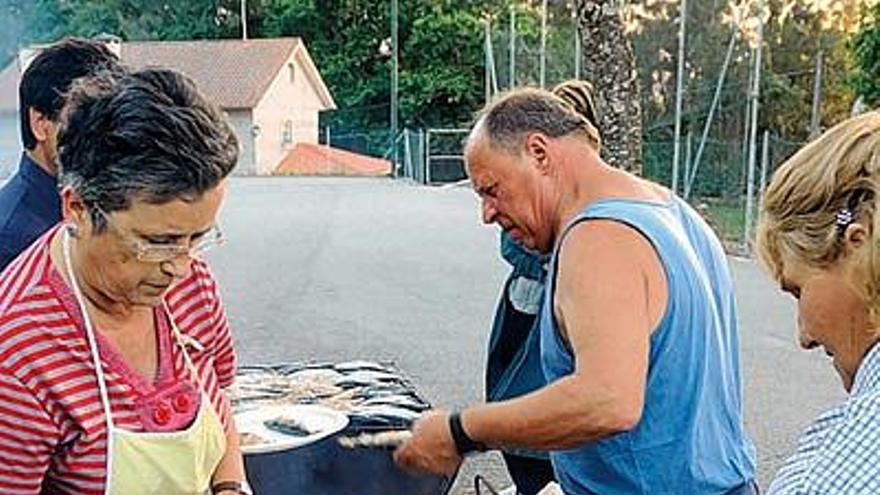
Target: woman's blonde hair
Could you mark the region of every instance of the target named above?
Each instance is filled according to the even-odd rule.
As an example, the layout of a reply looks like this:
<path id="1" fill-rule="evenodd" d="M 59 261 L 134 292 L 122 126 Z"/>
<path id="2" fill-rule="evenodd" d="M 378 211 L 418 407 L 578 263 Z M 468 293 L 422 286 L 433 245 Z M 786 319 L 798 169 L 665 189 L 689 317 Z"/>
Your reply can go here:
<path id="1" fill-rule="evenodd" d="M 872 236 L 867 249 L 857 254 L 855 287 L 864 297 L 874 314 L 880 310 L 880 247 L 873 233 L 880 232 L 880 219 L 876 206 L 880 168 L 880 112 L 870 112 L 840 123 L 803 148 L 779 167 L 765 191 L 757 233 L 757 249 L 760 259 L 778 281 L 782 277 L 783 257 L 817 268 L 826 268 L 841 257 L 844 249 L 843 234 L 851 214 L 853 220 L 866 226 Z"/>

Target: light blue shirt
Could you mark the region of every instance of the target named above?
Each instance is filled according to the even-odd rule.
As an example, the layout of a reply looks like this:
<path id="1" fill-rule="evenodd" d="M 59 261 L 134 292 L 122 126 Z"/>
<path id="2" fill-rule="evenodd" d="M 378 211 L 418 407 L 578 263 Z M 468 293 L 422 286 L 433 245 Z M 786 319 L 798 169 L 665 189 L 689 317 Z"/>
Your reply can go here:
<path id="1" fill-rule="evenodd" d="M 630 200 L 602 200 L 589 205 L 571 224 L 597 219 L 609 219 L 628 225 L 651 242 L 666 273 L 668 298 L 665 314 L 651 336 L 644 405 L 641 419 L 632 430 L 591 442 L 572 450 L 553 452 L 551 456 L 558 479 L 566 495 L 619 494 L 684 495 L 719 495 L 752 480 L 755 472 L 754 450 L 744 430 L 737 319 L 732 279 L 725 255 L 718 239 L 699 215 L 682 200 L 674 198 L 666 202 Z M 557 327 L 553 311 L 557 251 L 553 258 L 541 315 L 541 341 L 542 361 L 547 379 L 552 382 L 575 372 L 575 359 Z"/>
<path id="2" fill-rule="evenodd" d="M 843 403 L 823 414 L 809 426 L 799 440 L 796 452 L 780 470 L 769 488 L 768 495 L 845 495 L 880 495 L 880 344 L 875 344 L 862 361 L 855 378 L 850 397 Z"/>

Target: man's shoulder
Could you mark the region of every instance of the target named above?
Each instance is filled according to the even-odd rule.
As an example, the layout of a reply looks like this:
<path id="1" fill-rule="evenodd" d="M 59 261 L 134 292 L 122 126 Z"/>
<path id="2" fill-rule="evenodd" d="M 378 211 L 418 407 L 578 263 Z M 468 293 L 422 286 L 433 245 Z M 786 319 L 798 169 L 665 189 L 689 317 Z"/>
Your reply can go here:
<path id="1" fill-rule="evenodd" d="M 52 225 L 28 210 L 25 204 L 19 202 L 10 205 L 8 212 L 3 210 L 4 205 L 0 202 L 0 247 L 0 267 L 4 266 L 18 255 L 49 229 Z"/>
<path id="2" fill-rule="evenodd" d="M 5 225 L 24 201 L 26 193 L 26 189 L 23 184 L 19 174 L 15 174 L 4 184 L 0 188 L 0 230 Z"/>
<path id="3" fill-rule="evenodd" d="M 0 187 L 0 247 L 0 266 L 5 265 L 2 258 L 10 256 L 14 257 L 60 220 L 40 209 L 39 204 L 44 199 L 34 195 L 26 180 L 22 175 L 21 168 L 14 174 L 7 183 Z"/>
<path id="4" fill-rule="evenodd" d="M 588 266 L 599 267 L 608 264 L 623 261 L 629 264 L 638 263 L 659 263 L 658 253 L 651 241 L 636 227 L 616 219 L 598 218 L 573 225 L 560 242 L 558 261 L 561 273 L 567 268 Z"/>
<path id="5" fill-rule="evenodd" d="M 19 226 L 23 204 L 24 191 L 21 187 L 10 182 L 0 188 L 0 272 L 27 245 L 22 237 Z"/>

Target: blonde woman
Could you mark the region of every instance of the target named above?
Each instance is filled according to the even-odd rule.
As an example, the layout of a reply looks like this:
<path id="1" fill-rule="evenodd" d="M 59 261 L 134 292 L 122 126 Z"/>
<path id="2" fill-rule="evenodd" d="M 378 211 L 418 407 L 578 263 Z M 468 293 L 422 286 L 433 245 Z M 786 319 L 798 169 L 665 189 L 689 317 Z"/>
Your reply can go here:
<path id="1" fill-rule="evenodd" d="M 871 112 L 839 124 L 802 149 L 779 168 L 765 194 L 757 241 L 760 258 L 783 290 L 798 300 L 799 343 L 805 349 L 822 348 L 829 356 L 849 395 L 846 401 L 820 416 L 806 431 L 798 443 L 796 452 L 778 473 L 769 490 L 770 495 L 808 494 L 880 494 L 880 352 L 877 315 L 880 308 L 880 257 L 877 234 L 880 220 L 877 210 L 878 175 L 880 171 L 880 113 Z"/>

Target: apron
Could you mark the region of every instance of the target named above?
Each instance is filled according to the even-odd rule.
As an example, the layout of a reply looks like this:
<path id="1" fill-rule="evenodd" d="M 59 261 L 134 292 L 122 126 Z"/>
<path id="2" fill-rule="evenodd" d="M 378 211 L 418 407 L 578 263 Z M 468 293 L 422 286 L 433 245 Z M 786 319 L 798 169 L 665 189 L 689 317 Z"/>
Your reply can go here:
<path id="1" fill-rule="evenodd" d="M 80 289 L 73 272 L 70 253 L 70 236 L 67 229 L 63 229 L 63 252 L 67 273 L 82 314 L 87 338 L 95 368 L 102 404 L 107 425 L 107 478 L 104 495 L 201 495 L 209 490 L 212 477 L 225 452 L 226 446 L 225 430 L 208 397 L 183 343 L 183 337 L 168 307 L 164 304 L 177 344 L 181 347 L 186 365 L 198 382 L 201 393 L 201 403 L 195 419 L 189 427 L 181 431 L 167 432 L 134 432 L 115 427 L 112 417 L 108 392 L 92 324 L 88 315 Z"/>

